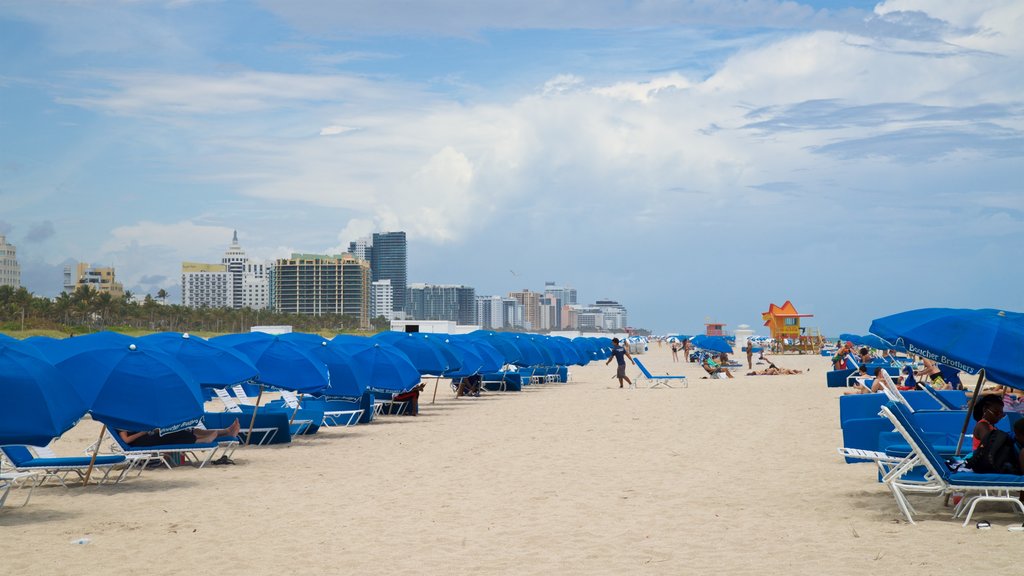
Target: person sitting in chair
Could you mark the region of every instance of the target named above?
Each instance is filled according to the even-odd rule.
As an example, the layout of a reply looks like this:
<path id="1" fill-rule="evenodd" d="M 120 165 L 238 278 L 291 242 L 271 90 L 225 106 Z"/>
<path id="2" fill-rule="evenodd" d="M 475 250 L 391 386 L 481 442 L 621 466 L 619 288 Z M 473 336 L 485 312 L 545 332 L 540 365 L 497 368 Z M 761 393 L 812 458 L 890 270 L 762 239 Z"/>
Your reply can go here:
<path id="1" fill-rule="evenodd" d="M 713 376 L 724 372 L 728 378 L 734 378 L 730 370 L 714 360 L 712 356 L 708 355 L 704 359 L 701 366 L 705 369 L 709 376 Z"/>
<path id="2" fill-rule="evenodd" d="M 422 382 L 407 390 L 408 391 L 397 394 L 393 397 L 393 401 L 407 403 L 407 408 L 404 412 L 405 415 L 418 416 L 418 396 L 425 388 L 426 384 Z"/>

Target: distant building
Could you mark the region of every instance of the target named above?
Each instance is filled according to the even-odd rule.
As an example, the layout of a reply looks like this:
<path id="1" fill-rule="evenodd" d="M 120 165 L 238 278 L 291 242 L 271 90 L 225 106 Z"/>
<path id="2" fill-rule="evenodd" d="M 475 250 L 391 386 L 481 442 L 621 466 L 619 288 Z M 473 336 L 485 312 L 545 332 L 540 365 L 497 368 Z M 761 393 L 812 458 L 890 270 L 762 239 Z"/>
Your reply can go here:
<path id="1" fill-rule="evenodd" d="M 508 293 L 508 297 L 515 299 L 523 308 L 523 328 L 530 330 L 539 330 L 540 322 L 540 302 L 541 294 L 524 288 L 522 291 Z"/>
<path id="2" fill-rule="evenodd" d="M 603 331 L 616 332 L 624 330 L 628 325 L 628 318 L 626 308 L 617 302 L 609 300 L 600 300 L 590 305 L 568 305 L 563 308 L 563 317 L 567 319 L 567 323 L 562 329 L 585 331 Z"/>
<path id="3" fill-rule="evenodd" d="M 241 287 L 242 291 L 241 307 L 258 310 L 270 308 L 269 292 L 270 280 L 273 273 L 273 263 L 269 262 L 248 260 L 243 266 Z"/>
<path id="4" fill-rule="evenodd" d="M 485 329 L 496 330 L 510 328 L 523 327 L 523 306 L 512 298 L 497 296 L 477 296 L 476 301 L 476 323 Z"/>
<path id="5" fill-rule="evenodd" d="M 373 281 L 390 280 L 393 291 L 393 310 L 397 312 L 407 311 L 406 290 L 408 284 L 407 271 L 407 240 L 405 231 L 397 232 L 373 233 L 370 248 L 370 263 Z"/>
<path id="6" fill-rule="evenodd" d="M 390 321 L 396 320 L 398 315 L 394 312 L 393 297 L 393 290 L 390 279 L 372 281 L 371 290 L 371 300 L 370 304 L 371 314 L 371 318 L 383 317 Z"/>
<path id="7" fill-rule="evenodd" d="M 465 325 L 476 324 L 477 320 L 475 288 L 459 285 L 436 285 L 420 283 L 409 284 L 407 291 L 407 305 L 406 312 L 410 320 L 443 320 L 452 321 Z"/>
<path id="8" fill-rule="evenodd" d="M 577 290 L 573 288 L 557 286 L 555 282 L 545 282 L 544 295 L 555 300 L 554 304 L 557 310 L 553 325 L 550 329 L 556 330 L 560 329 L 567 324 L 567 318 L 563 311 L 567 305 L 577 305 Z"/>
<path id="9" fill-rule="evenodd" d="M 231 307 L 234 300 L 234 285 L 233 276 L 225 264 L 211 264 L 188 262 L 183 262 L 181 270 L 182 305 L 191 308 L 224 308 Z"/>
<path id="10" fill-rule="evenodd" d="M 114 298 L 121 299 L 124 295 L 124 289 L 122 284 L 116 281 L 116 275 L 114 267 L 106 267 L 92 266 L 88 263 L 81 262 L 74 266 L 64 266 L 64 292 L 71 293 L 84 285 L 99 293 L 108 293 Z"/>
<path id="11" fill-rule="evenodd" d="M 17 260 L 16 253 L 16 248 L 13 244 L 8 244 L 4 235 L 0 235 L 0 286 L 10 286 L 17 288 L 21 286 L 20 281 L 20 266 Z"/>
<path id="12" fill-rule="evenodd" d="M 232 285 L 231 298 L 229 306 L 236 309 L 242 308 L 243 291 L 242 289 L 244 269 L 248 259 L 246 254 L 239 245 L 237 231 L 234 231 L 232 241 L 222 258 L 222 263 L 231 277 Z"/>
<path id="13" fill-rule="evenodd" d="M 372 282 L 389 281 L 391 288 L 391 311 L 380 307 L 376 309 L 377 315 L 392 319 L 402 318 L 407 308 L 407 243 L 405 231 L 394 232 L 374 233 L 370 236 L 361 238 L 349 243 L 347 253 L 358 259 L 369 262 L 371 271 Z"/>
<path id="14" fill-rule="evenodd" d="M 628 325 L 628 320 L 626 308 L 621 304 L 615 301 L 609 300 L 598 300 L 593 305 L 601 310 L 603 317 L 603 324 L 602 328 L 607 331 L 619 331 L 625 329 Z"/>
<path id="15" fill-rule="evenodd" d="M 294 254 L 288 259 L 279 259 L 275 262 L 271 281 L 270 300 L 273 309 L 277 312 L 315 315 L 332 314 L 347 314 L 357 319 L 361 327 L 369 328 L 370 308 L 371 271 L 368 263 L 347 253 L 339 255 Z"/>

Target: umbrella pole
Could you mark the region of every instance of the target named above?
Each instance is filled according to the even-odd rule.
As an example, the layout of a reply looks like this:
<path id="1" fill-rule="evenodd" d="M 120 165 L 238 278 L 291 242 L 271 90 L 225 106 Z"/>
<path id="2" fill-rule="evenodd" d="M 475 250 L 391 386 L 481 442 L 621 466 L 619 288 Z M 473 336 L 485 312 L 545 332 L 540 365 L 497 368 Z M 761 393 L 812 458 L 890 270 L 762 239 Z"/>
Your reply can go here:
<path id="1" fill-rule="evenodd" d="M 254 409 L 251 419 L 246 439 L 245 446 L 249 446 L 251 441 L 252 433 L 254 427 L 256 416 L 263 392 L 263 386 L 264 385 L 260 384 L 258 395 Z"/>
<path id="2" fill-rule="evenodd" d="M 439 383 L 440 375 L 438 375 L 435 380 L 435 385 L 431 402 L 431 405 L 435 403 L 438 384 Z"/>
<path id="3" fill-rule="evenodd" d="M 106 424 L 102 424 L 101 431 L 98 440 L 92 453 L 89 466 L 83 480 L 83 486 L 88 485 L 100 447 L 104 434 L 106 431 Z"/>
<path id="4" fill-rule="evenodd" d="M 965 418 L 958 442 L 955 453 L 958 457 L 960 453 L 965 434 L 979 393 L 985 380 L 985 372 L 983 368 L 979 373 L 978 380 L 970 401 L 968 404 Z"/>
<path id="5" fill-rule="evenodd" d="M 290 426 L 293 425 L 300 405 L 303 397 L 303 393 L 300 393 L 299 397 L 290 420 L 289 423 Z"/>

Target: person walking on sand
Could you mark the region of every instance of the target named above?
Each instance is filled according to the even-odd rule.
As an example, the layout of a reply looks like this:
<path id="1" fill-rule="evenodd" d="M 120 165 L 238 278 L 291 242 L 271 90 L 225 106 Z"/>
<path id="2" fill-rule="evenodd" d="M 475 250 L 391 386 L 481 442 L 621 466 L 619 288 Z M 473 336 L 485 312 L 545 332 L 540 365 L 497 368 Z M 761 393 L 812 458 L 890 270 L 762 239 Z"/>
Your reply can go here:
<path id="1" fill-rule="evenodd" d="M 625 358 L 628 357 L 631 363 L 636 364 L 629 352 L 624 347 L 620 345 L 618 338 L 613 338 L 611 354 L 606 362 L 607 366 L 613 358 L 617 361 L 617 371 L 616 375 L 620 384 L 620 388 L 623 388 L 623 382 L 628 382 L 631 388 L 633 384 L 626 374 Z"/>
<path id="2" fill-rule="evenodd" d="M 748 364 L 748 369 L 752 370 L 753 346 L 753 341 L 748 338 L 746 346 L 746 356 Z"/>

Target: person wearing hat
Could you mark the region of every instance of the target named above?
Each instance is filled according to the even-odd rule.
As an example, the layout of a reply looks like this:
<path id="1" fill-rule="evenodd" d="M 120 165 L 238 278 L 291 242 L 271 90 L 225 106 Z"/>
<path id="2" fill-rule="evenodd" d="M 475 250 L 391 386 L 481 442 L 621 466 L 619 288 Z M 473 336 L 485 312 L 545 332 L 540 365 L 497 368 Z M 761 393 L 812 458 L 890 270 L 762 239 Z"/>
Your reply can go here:
<path id="1" fill-rule="evenodd" d="M 613 338 L 611 354 L 606 362 L 607 366 L 613 358 L 617 361 L 617 371 L 616 375 L 620 384 L 620 388 L 623 388 L 623 381 L 628 382 L 631 388 L 633 384 L 626 374 L 625 358 L 628 357 L 635 366 L 635 362 L 625 347 L 621 346 L 618 338 Z"/>

